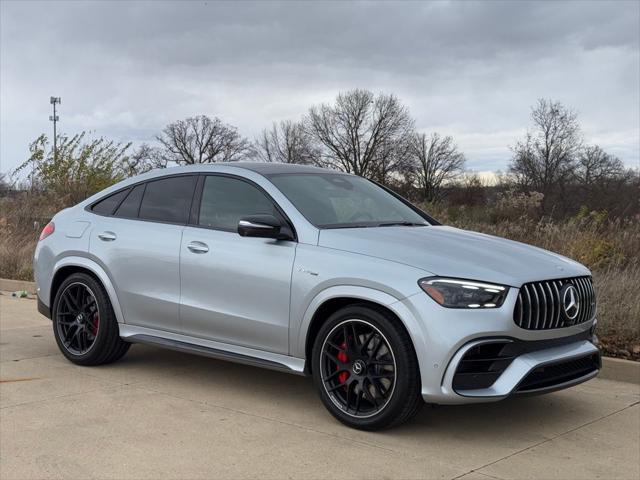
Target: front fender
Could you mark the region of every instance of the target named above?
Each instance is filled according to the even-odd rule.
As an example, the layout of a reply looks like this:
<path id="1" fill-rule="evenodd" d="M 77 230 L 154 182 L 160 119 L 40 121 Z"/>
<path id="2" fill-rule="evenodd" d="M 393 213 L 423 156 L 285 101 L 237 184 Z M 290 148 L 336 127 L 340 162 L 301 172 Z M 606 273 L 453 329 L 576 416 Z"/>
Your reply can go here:
<path id="1" fill-rule="evenodd" d="M 125 323 L 124 317 L 120 303 L 118 299 L 116 291 L 110 278 L 104 269 L 97 263 L 89 258 L 77 256 L 69 256 L 61 259 L 56 262 L 53 271 L 53 278 L 61 268 L 73 266 L 74 267 L 80 267 L 88 270 L 94 274 L 101 282 L 105 288 L 114 311 L 118 323 Z"/>
<path id="2" fill-rule="evenodd" d="M 358 286 L 345 285 L 328 287 L 317 294 L 308 305 L 297 330 L 292 336 L 291 355 L 300 358 L 305 358 L 305 348 L 310 325 L 315 313 L 322 304 L 329 300 L 337 298 L 351 298 L 365 300 L 386 307 L 396 315 L 404 325 L 410 336 L 419 359 L 421 357 L 420 352 L 425 348 L 425 327 L 402 302 L 401 300 L 385 292 L 371 288 Z"/>

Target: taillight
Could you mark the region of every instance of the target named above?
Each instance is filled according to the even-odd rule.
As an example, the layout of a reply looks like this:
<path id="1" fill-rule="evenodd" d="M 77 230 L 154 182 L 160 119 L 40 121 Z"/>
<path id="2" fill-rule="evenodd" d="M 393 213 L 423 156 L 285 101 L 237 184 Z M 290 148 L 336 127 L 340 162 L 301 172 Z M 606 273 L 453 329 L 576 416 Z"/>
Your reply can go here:
<path id="1" fill-rule="evenodd" d="M 40 242 L 55 232 L 55 225 L 53 222 L 49 222 L 43 229 L 40 235 L 39 240 Z"/>

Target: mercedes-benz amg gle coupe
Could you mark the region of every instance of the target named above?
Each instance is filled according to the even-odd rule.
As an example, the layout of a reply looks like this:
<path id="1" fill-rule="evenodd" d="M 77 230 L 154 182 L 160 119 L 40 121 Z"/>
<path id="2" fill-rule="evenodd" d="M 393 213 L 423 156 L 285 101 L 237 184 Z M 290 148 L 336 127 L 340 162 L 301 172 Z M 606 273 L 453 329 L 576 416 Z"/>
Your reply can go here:
<path id="1" fill-rule="evenodd" d="M 423 403 L 448 404 L 496 401 L 509 396 L 547 392 L 575 385 L 598 375 L 601 355 L 592 341 L 597 312 L 590 270 L 568 258 L 525 244 L 445 226 L 388 189 L 358 176 L 305 166 L 262 163 L 232 163 L 162 169 L 125 180 L 56 215 L 43 230 L 34 255 L 39 311 L 52 319 L 54 335 L 62 354 L 78 365 L 100 365 L 122 358 L 132 343 L 144 343 L 313 377 L 322 402 L 337 419 L 352 427 L 372 430 L 397 425 L 413 416 Z"/>

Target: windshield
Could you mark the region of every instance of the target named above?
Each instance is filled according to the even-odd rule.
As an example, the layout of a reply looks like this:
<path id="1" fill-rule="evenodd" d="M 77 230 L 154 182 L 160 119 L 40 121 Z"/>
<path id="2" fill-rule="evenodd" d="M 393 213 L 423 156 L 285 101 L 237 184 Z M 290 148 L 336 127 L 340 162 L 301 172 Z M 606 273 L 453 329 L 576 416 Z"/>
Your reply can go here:
<path id="1" fill-rule="evenodd" d="M 325 174 L 307 174 L 294 173 L 290 174 L 273 174 L 268 176 L 271 181 L 296 207 L 311 223 L 320 228 L 336 228 L 369 227 L 404 225 L 409 226 L 424 226 L 429 224 L 425 218 L 384 189 L 364 178 L 350 175 L 329 173 Z"/>

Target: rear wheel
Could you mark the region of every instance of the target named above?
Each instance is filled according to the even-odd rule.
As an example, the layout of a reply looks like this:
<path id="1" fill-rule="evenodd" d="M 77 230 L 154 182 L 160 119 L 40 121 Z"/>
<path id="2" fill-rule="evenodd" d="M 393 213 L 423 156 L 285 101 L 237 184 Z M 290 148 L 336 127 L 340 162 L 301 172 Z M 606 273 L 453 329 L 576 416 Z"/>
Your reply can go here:
<path id="1" fill-rule="evenodd" d="M 104 287 L 92 276 L 82 273 L 76 273 L 65 279 L 56 294 L 52 310 L 53 329 L 56 341 L 63 355 L 72 362 L 81 365 L 96 365 L 108 363 L 118 360 L 126 353 L 130 345 L 119 337 L 119 330 L 114 312 Z"/>
<path id="2" fill-rule="evenodd" d="M 404 422 L 416 414 L 423 403 L 420 393 L 419 371 L 413 346 L 407 333 L 387 312 L 366 306 L 354 305 L 340 310 L 331 316 L 321 328 L 314 343 L 312 365 L 314 379 L 323 403 L 338 420 L 352 427 L 367 430 L 374 430 L 391 427 Z"/>

